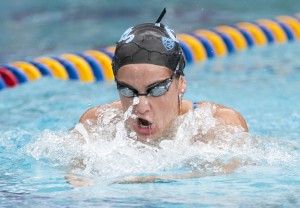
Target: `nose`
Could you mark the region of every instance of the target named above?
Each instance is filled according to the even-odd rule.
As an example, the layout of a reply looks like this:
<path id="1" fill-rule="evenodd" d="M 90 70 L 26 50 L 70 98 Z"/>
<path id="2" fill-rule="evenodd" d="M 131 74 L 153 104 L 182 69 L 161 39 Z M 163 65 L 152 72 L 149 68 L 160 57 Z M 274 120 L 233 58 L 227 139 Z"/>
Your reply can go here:
<path id="1" fill-rule="evenodd" d="M 146 96 L 142 95 L 142 97 L 140 94 L 139 98 L 139 102 L 135 107 L 135 111 L 140 114 L 144 114 L 150 110 L 150 107 L 149 102 Z"/>

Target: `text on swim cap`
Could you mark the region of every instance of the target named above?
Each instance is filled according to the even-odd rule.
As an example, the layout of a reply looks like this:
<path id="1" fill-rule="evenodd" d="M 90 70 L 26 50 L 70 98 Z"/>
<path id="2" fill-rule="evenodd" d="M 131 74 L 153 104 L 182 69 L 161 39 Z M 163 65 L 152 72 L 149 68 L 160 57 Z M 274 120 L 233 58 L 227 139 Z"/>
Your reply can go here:
<path id="1" fill-rule="evenodd" d="M 126 42 L 124 43 L 128 43 L 131 42 L 134 38 L 134 34 L 130 34 L 130 32 L 131 32 L 133 27 L 129 28 L 128 28 L 121 37 L 119 41 L 119 42 L 124 41 Z"/>

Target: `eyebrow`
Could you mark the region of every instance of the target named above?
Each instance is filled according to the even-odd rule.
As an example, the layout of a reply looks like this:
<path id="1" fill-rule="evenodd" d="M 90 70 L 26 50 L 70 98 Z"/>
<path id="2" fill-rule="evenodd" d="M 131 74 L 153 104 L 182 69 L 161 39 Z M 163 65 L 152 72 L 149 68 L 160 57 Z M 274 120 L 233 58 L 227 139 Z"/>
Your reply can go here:
<path id="1" fill-rule="evenodd" d="M 148 89 L 155 86 L 156 85 L 168 80 L 169 79 L 171 78 L 169 77 L 170 78 L 165 78 L 165 79 L 155 82 L 147 86 L 146 89 Z"/>
<path id="2" fill-rule="evenodd" d="M 135 89 L 131 86 L 123 82 L 117 81 L 117 84 L 120 85 L 127 87 L 133 90 L 137 90 Z"/>

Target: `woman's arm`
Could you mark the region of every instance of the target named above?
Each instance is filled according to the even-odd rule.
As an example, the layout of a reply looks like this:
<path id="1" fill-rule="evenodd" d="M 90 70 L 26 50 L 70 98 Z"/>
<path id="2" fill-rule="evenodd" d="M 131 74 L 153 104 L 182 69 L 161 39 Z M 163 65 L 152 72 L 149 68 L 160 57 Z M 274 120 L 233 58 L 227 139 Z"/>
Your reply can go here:
<path id="1" fill-rule="evenodd" d="M 92 122 L 97 120 L 98 115 L 99 116 L 97 112 L 97 109 L 101 109 L 102 106 L 105 106 L 103 105 L 98 105 L 100 106 L 96 106 L 91 108 L 84 112 L 80 119 L 79 118 L 79 123 L 84 123 L 88 120 L 92 121 Z M 120 101 L 117 101 L 107 104 L 111 107 L 116 108 L 120 110 L 122 110 L 122 106 Z"/>
<path id="2" fill-rule="evenodd" d="M 197 105 L 197 107 L 201 107 L 201 105 L 206 104 L 208 103 L 213 105 L 216 107 L 214 112 L 213 113 L 214 117 L 218 120 L 225 125 L 228 125 L 242 127 L 246 133 L 247 131 L 248 133 L 248 127 L 246 122 L 242 115 L 240 113 L 233 109 L 216 103 L 208 102 L 198 102 Z"/>
<path id="3" fill-rule="evenodd" d="M 214 164 L 215 166 L 220 168 L 220 171 L 213 173 L 208 174 L 204 172 L 195 172 L 195 171 L 187 173 L 177 174 L 167 174 L 163 175 L 147 176 L 129 176 L 116 180 L 112 181 L 112 183 L 118 183 L 122 184 L 131 183 L 149 183 L 164 180 L 168 180 L 187 179 L 196 178 L 208 176 L 213 176 L 232 173 L 240 164 L 240 162 L 235 159 L 231 159 L 229 163 L 225 164 L 220 162 L 221 161 L 215 161 Z"/>

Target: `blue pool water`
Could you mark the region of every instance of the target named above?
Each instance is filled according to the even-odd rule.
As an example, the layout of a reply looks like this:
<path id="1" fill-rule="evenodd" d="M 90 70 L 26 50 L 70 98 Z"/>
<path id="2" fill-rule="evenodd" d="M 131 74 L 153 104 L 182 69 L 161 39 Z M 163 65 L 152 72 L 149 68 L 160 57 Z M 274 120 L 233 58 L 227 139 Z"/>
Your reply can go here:
<path id="1" fill-rule="evenodd" d="M 184 98 L 195 101 L 214 101 L 237 109 L 247 120 L 250 132 L 246 135 L 239 132 L 231 133 L 222 130 L 218 133 L 219 143 L 190 145 L 185 143 L 191 129 L 178 133 L 174 142 L 161 144 L 161 149 L 111 137 L 109 133 L 105 134 L 108 138 L 99 137 L 99 142 L 95 141 L 81 146 L 76 141 L 76 136 L 68 131 L 75 126 L 82 113 L 90 107 L 119 99 L 113 82 L 89 84 L 45 78 L 10 89 L 6 89 L 0 92 L 0 199 L 0 207 L 167 207 L 298 207 L 300 203 L 300 101 L 299 97 L 300 81 L 300 61 L 297 57 L 300 52 L 300 42 L 293 42 L 288 44 L 248 49 L 246 51 L 188 66 L 185 70 L 189 88 Z M 254 5 L 242 3 L 225 6 L 220 2 L 216 5 L 203 0 L 203 5 L 199 5 L 198 1 L 191 1 L 183 6 L 179 1 L 163 1 L 175 11 L 179 8 L 188 8 L 192 15 L 182 14 L 181 21 L 193 22 L 188 26 L 178 26 L 179 30 L 186 32 L 190 27 L 199 28 L 193 19 L 198 13 L 198 8 L 211 11 L 216 17 L 208 17 L 209 21 L 199 26 L 221 24 L 223 15 L 229 13 L 233 15 L 223 20 L 229 22 L 279 15 L 287 12 L 294 13 L 292 1 L 287 1 L 283 7 L 273 4 L 274 8 L 269 10 L 267 5 L 262 5 L 262 9 L 265 13 L 253 12 Z M 5 16 L 6 20 L 18 23 L 23 21 L 32 27 L 36 24 L 52 23 L 57 18 L 56 23 L 63 19 L 63 24 L 69 25 L 73 20 L 64 18 L 63 10 L 75 15 L 81 5 L 78 0 L 68 8 L 69 2 L 45 5 L 33 0 L 28 6 L 7 4 L 6 9 L 13 12 Z M 82 42 L 83 37 L 61 41 L 49 51 L 42 47 L 58 42 L 57 38 L 42 31 L 31 31 L 31 35 L 43 34 L 46 38 L 37 43 L 36 48 L 28 47 L 32 40 L 23 40 L 20 51 L 16 50 L 15 46 L 4 41 L 9 50 L 7 52 L 1 49 L 1 62 L 37 56 L 43 53 L 57 53 L 85 49 L 97 43 Z M 202 171 L 209 176 L 187 179 L 161 180 L 154 183 L 136 184 L 116 184 L 111 181 L 130 175 L 156 175 L 174 173 L 185 173 L 193 170 Z M 233 158 L 244 163 L 232 173 L 213 176 L 217 171 L 215 166 L 211 165 L 213 160 L 227 161 Z M 90 5 L 83 9 L 88 11 L 93 15 L 82 18 L 79 25 L 90 22 L 94 15 L 102 15 L 113 5 L 107 1 L 102 1 L 103 10 L 93 13 L 93 7 L 102 8 L 97 1 L 89 1 Z M 67 177 L 76 175 L 95 182 L 92 186 L 75 188 L 67 182 Z M 86 169 L 67 171 L 74 157 L 85 158 Z M 198 120 L 203 127 L 208 127 L 213 120 L 200 109 L 197 115 L 207 118 L 207 123 Z M 128 28 L 117 19 L 118 15 L 114 13 L 113 24 Z M 16 10 L 23 12 L 20 18 L 11 18 Z M 84 35 L 91 37 L 97 32 L 90 28 Z M 154 12 L 159 6 L 149 3 L 150 11 Z M 130 12 L 127 18 L 134 22 L 130 17 L 135 10 L 123 9 Z M 149 12 L 143 16 L 139 13 L 144 20 L 153 15 Z M 71 36 L 70 31 L 77 31 L 70 26 L 65 32 Z M 184 121 L 191 126 L 192 118 L 187 117 Z M 17 25 L 11 25 L 6 31 L 17 29 Z M 177 21 L 169 18 L 170 25 Z M 243 16 L 240 9 L 250 15 Z M 112 41 L 108 37 L 102 44 Z M 121 11 L 117 5 L 113 11 Z M 42 19 L 31 18 L 33 14 Z"/>
<path id="2" fill-rule="evenodd" d="M 187 79 L 190 86 L 185 98 L 193 100 L 212 100 L 235 108 L 243 114 L 249 125 L 250 135 L 221 135 L 229 142 L 220 144 L 224 152 L 213 146 L 201 146 L 198 154 L 193 147 L 177 148 L 178 154 L 171 149 L 156 152 L 152 149 L 138 150 L 134 147 L 124 148 L 121 143 L 95 144 L 94 148 L 74 146 L 74 138 L 68 133 L 68 129 L 74 126 L 84 110 L 99 103 L 106 103 L 117 99 L 114 83 L 85 84 L 71 81 L 61 81 L 49 78 L 44 78 L 35 82 L 4 91 L 0 93 L 1 125 L 0 131 L 1 163 L 1 206 L 21 205 L 40 206 L 46 204 L 50 207 L 81 206 L 95 207 L 100 206 L 112 206 L 187 207 L 191 206 L 216 207 L 269 207 L 278 206 L 295 207 L 299 206 L 300 176 L 299 164 L 300 160 L 299 121 L 300 114 L 299 87 L 299 61 L 293 58 L 293 54 L 299 53 L 299 43 L 255 49 L 223 58 L 188 67 Z M 221 160 L 234 157 L 244 161 L 251 161 L 250 165 L 243 165 L 230 174 L 189 179 L 168 180 L 145 184 L 112 184 L 111 181 L 122 176 L 173 173 L 188 171 L 192 168 L 200 168 L 205 163 L 210 163 L 210 157 Z M 96 184 L 90 187 L 73 188 L 64 178 L 69 175 L 65 171 L 69 159 L 79 152 L 89 159 L 87 163 L 91 169 L 77 173 L 87 178 L 95 180 Z M 237 141 L 235 137 L 256 139 L 257 143 L 234 147 L 225 147 L 226 144 L 232 145 Z M 107 148 L 119 147 L 120 151 L 99 155 Z"/>

